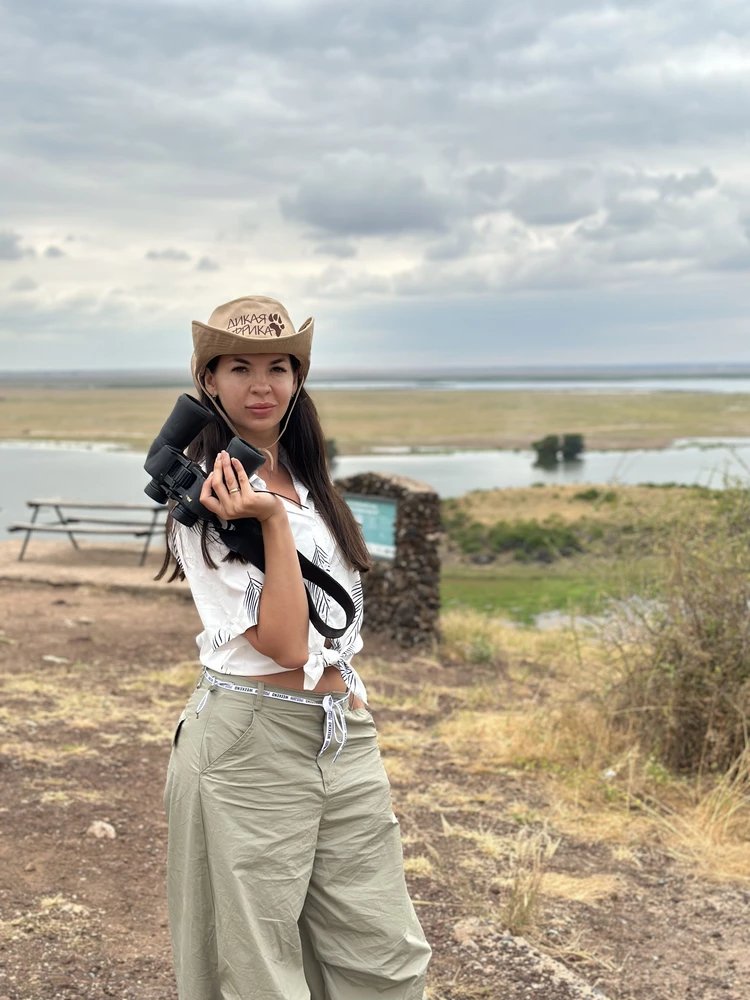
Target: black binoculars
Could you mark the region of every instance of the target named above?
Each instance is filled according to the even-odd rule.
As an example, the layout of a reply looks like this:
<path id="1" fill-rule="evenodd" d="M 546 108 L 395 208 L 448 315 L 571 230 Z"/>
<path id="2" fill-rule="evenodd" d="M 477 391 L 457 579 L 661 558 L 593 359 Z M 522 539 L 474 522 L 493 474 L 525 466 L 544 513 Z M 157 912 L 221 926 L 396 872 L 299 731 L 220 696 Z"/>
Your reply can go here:
<path id="1" fill-rule="evenodd" d="M 158 503 L 165 504 L 169 500 L 177 501 L 171 513 L 173 518 L 189 528 L 199 520 L 213 520 L 215 515 L 200 503 L 199 496 L 208 473 L 184 455 L 184 450 L 204 428 L 215 418 L 213 413 L 190 395 L 182 393 L 149 450 L 144 468 L 152 478 L 144 489 L 148 497 Z M 239 459 L 250 478 L 266 460 L 265 454 L 235 435 L 225 449 L 231 457 Z"/>

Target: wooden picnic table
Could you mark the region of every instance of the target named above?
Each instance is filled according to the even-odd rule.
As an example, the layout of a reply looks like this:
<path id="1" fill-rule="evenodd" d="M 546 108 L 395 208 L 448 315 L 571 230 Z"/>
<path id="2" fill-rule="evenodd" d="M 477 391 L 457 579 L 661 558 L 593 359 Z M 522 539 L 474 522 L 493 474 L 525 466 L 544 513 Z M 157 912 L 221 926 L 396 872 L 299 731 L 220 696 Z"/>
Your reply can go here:
<path id="1" fill-rule="evenodd" d="M 155 533 L 163 532 L 164 522 L 159 523 L 159 515 L 168 512 L 165 506 L 152 503 L 120 503 L 56 498 L 27 500 L 26 505 L 34 510 L 30 522 L 14 522 L 8 527 L 8 531 L 25 531 L 26 535 L 18 559 L 22 561 L 32 532 L 66 533 L 75 549 L 79 548 L 75 534 L 99 535 L 129 535 L 146 538 L 139 565 L 144 564 L 151 539 Z M 72 516 L 62 512 L 70 510 L 97 510 L 107 512 L 147 512 L 151 514 L 151 520 L 132 520 L 120 518 L 91 516 L 87 514 Z M 53 509 L 59 519 L 55 522 L 38 522 L 37 518 L 41 509 L 47 507 Z"/>

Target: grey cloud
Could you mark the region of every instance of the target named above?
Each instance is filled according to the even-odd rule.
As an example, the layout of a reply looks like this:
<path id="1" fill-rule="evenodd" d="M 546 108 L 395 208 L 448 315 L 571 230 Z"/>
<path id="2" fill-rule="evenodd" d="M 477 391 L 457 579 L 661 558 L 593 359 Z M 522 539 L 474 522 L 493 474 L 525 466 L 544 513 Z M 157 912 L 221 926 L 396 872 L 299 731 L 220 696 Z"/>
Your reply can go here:
<path id="1" fill-rule="evenodd" d="M 568 169 L 558 173 L 526 182 L 516 194 L 504 203 L 515 215 L 531 225 L 559 225 L 573 222 L 592 214 L 596 211 L 600 200 L 595 173 L 589 170 Z"/>
<path id="2" fill-rule="evenodd" d="M 36 290 L 39 287 L 37 282 L 33 279 L 27 276 L 22 276 L 10 285 L 11 291 L 22 292 L 27 292 Z"/>
<path id="3" fill-rule="evenodd" d="M 204 256 L 200 258 L 196 266 L 196 270 L 207 272 L 219 271 L 220 265 L 212 259 Z"/>
<path id="4" fill-rule="evenodd" d="M 581 288 L 594 295 L 630 280 L 637 291 L 671 265 L 726 285 L 728 297 L 745 302 L 742 213 L 750 198 L 726 185 L 744 171 L 738 140 L 746 131 L 745 72 L 740 50 L 750 28 L 747 6 L 730 0 L 633 0 L 593 5 L 587 0 L 536 0 L 522 5 L 473 0 L 404 4 L 402 0 L 297 0 L 293 3 L 225 4 L 221 15 L 195 2 L 7 0 L 0 40 L 6 113 L 0 123 L 0 207 L 7 232 L 0 235 L 0 259 L 19 260 L 27 251 L 16 232 L 31 233 L 43 218 L 55 219 L 55 232 L 86 233 L 65 268 L 71 285 L 98 301 L 106 287 L 123 281 L 123 256 L 134 309 L 148 298 L 156 269 L 126 255 L 123 247 L 153 247 L 146 261 L 192 261 L 189 267 L 166 269 L 201 305 L 200 259 L 174 247 L 222 244 L 222 275 L 258 264 L 313 296 L 439 302 L 463 289 L 489 297 L 499 290 Z M 83 297 L 53 319 L 77 341 L 78 315 L 94 308 Z M 320 279 L 299 278 L 315 260 L 323 267 Z M 144 331 L 158 324 L 152 309 L 143 308 Z"/>
<path id="5" fill-rule="evenodd" d="M 703 168 L 697 171 L 680 175 L 671 174 L 661 180 L 660 187 L 663 194 L 690 197 L 703 190 L 717 187 L 718 181 L 713 171 L 707 168 Z"/>
<path id="6" fill-rule="evenodd" d="M 280 206 L 286 218 L 312 226 L 316 231 L 337 236 L 392 236 L 414 231 L 438 231 L 445 228 L 450 207 L 446 199 L 430 191 L 422 178 L 383 159 L 376 160 L 357 155 L 333 162 L 303 180 L 295 194 L 281 198 Z"/>
<path id="7" fill-rule="evenodd" d="M 60 258 L 66 255 L 65 254 L 64 251 L 60 248 L 54 245 L 51 245 L 46 248 L 44 252 L 44 256 L 48 258 Z"/>
<path id="8" fill-rule="evenodd" d="M 0 234 L 0 260 L 18 260 L 26 256 L 33 255 L 34 251 L 29 248 L 24 248 L 21 244 L 21 237 L 16 233 L 9 231 L 2 231 Z"/>
<path id="9" fill-rule="evenodd" d="M 466 186 L 467 192 L 475 197 L 477 208 L 497 205 L 499 198 L 507 189 L 511 179 L 511 172 L 503 165 L 497 165 L 493 167 L 485 167 L 470 173 L 466 180 Z"/>
<path id="10" fill-rule="evenodd" d="M 711 264 L 711 268 L 716 271 L 737 272 L 743 272 L 750 271 L 750 246 L 718 259 Z"/>
<path id="11" fill-rule="evenodd" d="M 478 241 L 479 235 L 471 225 L 465 224 L 456 227 L 447 237 L 429 245 L 425 251 L 425 258 L 430 261 L 449 260 L 462 257 L 469 254 Z"/>
<path id="12" fill-rule="evenodd" d="M 696 4 L 667 0 L 593 8 L 582 0 L 536 0 L 534 4 L 501 6 L 488 0 L 409 5 L 392 0 L 363 0 L 353 8 L 342 0 L 322 0 L 307 4 L 226 5 L 220 18 L 194 4 L 115 0 L 104 7 L 90 0 L 77 0 L 62 6 L 50 0 L 29 4 L 16 0 L 8 3 L 6 63 L 22 70 L 34 53 L 45 52 L 35 63 L 34 81 L 17 95 L 14 135 L 26 154 L 59 156 L 59 167 L 80 170 L 87 164 L 105 162 L 179 165 L 177 172 L 155 171 L 165 190 L 238 193 L 248 174 L 272 186 L 275 177 L 291 177 L 303 163 L 356 143 L 404 160 L 433 159 L 451 147 L 473 162 L 559 157 L 660 144 L 673 145 L 689 136 L 732 135 L 745 119 L 731 74 L 697 75 L 686 70 L 697 46 L 710 40 L 719 45 L 747 30 L 747 20 L 735 3 Z M 234 102 L 238 89 L 253 93 L 252 129 L 236 128 L 251 112 Z M 682 72 L 660 73 L 666 51 Z"/>
<path id="13" fill-rule="evenodd" d="M 357 256 L 357 249 L 356 245 L 345 240 L 329 240 L 316 246 L 313 251 L 316 255 L 329 256 L 335 257 L 341 259 L 351 259 Z"/>
<path id="14" fill-rule="evenodd" d="M 319 243 L 312 252 L 322 257 L 337 257 L 341 260 L 350 260 L 357 256 L 357 249 L 356 245 L 345 240 L 326 240 L 325 243 Z"/>
<path id="15" fill-rule="evenodd" d="M 166 248 L 162 250 L 153 250 L 149 251 L 144 255 L 147 260 L 162 261 L 183 262 L 191 259 L 189 254 L 181 250 L 173 248 Z"/>

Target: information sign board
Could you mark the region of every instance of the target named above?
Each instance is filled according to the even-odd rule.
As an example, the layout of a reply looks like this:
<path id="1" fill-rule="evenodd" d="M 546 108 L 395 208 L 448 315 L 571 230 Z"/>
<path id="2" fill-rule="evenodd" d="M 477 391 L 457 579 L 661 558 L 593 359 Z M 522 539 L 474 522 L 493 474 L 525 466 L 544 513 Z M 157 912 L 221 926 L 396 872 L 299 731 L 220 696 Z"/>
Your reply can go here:
<path id="1" fill-rule="evenodd" d="M 386 498 L 344 493 L 344 498 L 362 529 L 365 542 L 369 552 L 374 558 L 394 560 L 396 554 L 395 535 L 395 525 L 397 509 L 397 501 Z"/>

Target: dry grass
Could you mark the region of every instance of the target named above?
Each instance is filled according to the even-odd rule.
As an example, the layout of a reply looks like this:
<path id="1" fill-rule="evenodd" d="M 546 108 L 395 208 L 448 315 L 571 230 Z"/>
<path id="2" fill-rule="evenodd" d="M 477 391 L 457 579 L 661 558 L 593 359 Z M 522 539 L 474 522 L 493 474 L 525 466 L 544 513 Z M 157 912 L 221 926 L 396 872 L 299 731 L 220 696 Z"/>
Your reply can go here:
<path id="1" fill-rule="evenodd" d="M 559 831 L 604 841 L 626 854 L 643 843 L 661 843 L 695 870 L 718 880 L 750 880 L 750 782 L 747 752 L 724 778 L 712 780 L 674 776 L 640 748 L 637 741 L 616 722 L 607 696 L 615 677 L 614 665 L 597 636 L 568 629 L 548 634 L 519 629 L 495 620 L 492 624 L 493 643 L 507 662 L 508 678 L 514 693 L 510 703 L 496 692 L 493 698 L 472 699 L 465 690 L 462 704 L 436 726 L 435 733 L 448 751 L 452 763 L 472 774 L 492 774 L 507 771 L 531 774 L 543 782 L 549 802 L 549 816 Z M 535 823 L 540 817 L 522 801 L 509 805 L 505 814 L 516 822 Z M 460 635 L 460 612 L 451 612 L 450 652 L 456 654 L 455 634 Z M 467 631 L 473 622 L 474 613 L 465 615 Z"/>
<path id="2" fill-rule="evenodd" d="M 676 513 L 661 544 L 664 568 L 656 600 L 631 602 L 627 614 L 620 614 L 607 633 L 619 678 L 611 699 L 642 748 L 676 771 L 723 773 L 750 743 L 750 716 L 750 565 L 749 552 L 750 492 L 729 484 L 717 498 L 714 517 L 702 522 L 689 509 Z"/>
<path id="3" fill-rule="evenodd" d="M 613 502 L 604 502 L 601 497 L 593 502 L 575 498 L 588 488 L 583 484 L 546 485 L 538 487 L 472 491 L 453 501 L 457 508 L 466 513 L 474 521 L 489 526 L 501 521 L 514 521 L 520 518 L 542 522 L 554 517 L 566 524 L 572 524 L 582 519 L 614 525 L 632 524 L 636 522 L 663 523 L 685 512 L 704 521 L 712 517 L 717 501 L 716 494 L 696 490 L 624 485 L 601 488 L 602 496 L 610 491 L 618 498 Z"/>
<path id="4" fill-rule="evenodd" d="M 606 873 L 580 877 L 558 872 L 545 872 L 542 877 L 540 888 L 541 895 L 553 896 L 562 899 L 594 905 L 600 901 L 623 889 L 624 881 L 620 876 Z"/>
<path id="5" fill-rule="evenodd" d="M 327 436 L 335 438 L 341 454 L 367 450 L 374 445 L 434 445 L 464 447 L 525 447 L 544 434 L 584 432 L 588 448 L 662 447 L 680 436 L 746 435 L 750 397 L 743 394 L 672 393 L 637 394 L 504 391 L 451 392 L 423 391 L 337 391 L 312 389 L 312 395 L 321 414 Z M 125 387 L 76 389 L 3 386 L 0 402 L 0 438 L 81 439 L 124 442 L 142 450 L 152 440 L 181 391 L 193 391 L 188 383 L 184 387 L 150 388 Z"/>
<path id="6" fill-rule="evenodd" d="M 536 929 L 542 884 L 547 864 L 553 857 L 560 843 L 559 839 L 552 839 L 546 830 L 537 830 L 521 829 L 515 843 L 515 849 L 511 857 L 509 885 L 506 901 L 501 911 L 503 924 L 514 934 L 531 935 Z"/>
<path id="7" fill-rule="evenodd" d="M 699 784 L 686 804 L 680 809 L 658 800 L 653 805 L 645 800 L 639 803 L 652 819 L 661 830 L 673 854 L 703 875 L 719 881 L 732 881 L 750 884 L 750 750 L 745 750 L 731 768 L 713 786 L 702 792 Z"/>
<path id="8" fill-rule="evenodd" d="M 138 677 L 120 681 L 115 689 L 111 683 L 92 681 L 86 664 L 74 664 L 58 668 L 46 667 L 42 674 L 31 673 L 0 678 L 0 691 L 8 692 L 5 703 L 0 709 L 0 754 L 10 758 L 55 769 L 64 769 L 73 757 L 96 758 L 110 746 L 137 741 L 143 744 L 163 742 L 183 698 L 182 692 L 189 689 L 197 673 L 197 663 L 187 660 L 149 673 L 149 677 Z M 40 801 L 65 808 L 75 801 L 97 801 L 84 791 L 63 787 L 41 792 Z M 76 738 L 49 739 L 50 734 L 64 733 L 74 729 Z M 26 706 L 20 713 L 13 703 L 16 698 L 23 698 Z M 137 716 L 134 711 L 131 695 L 137 700 Z M 75 682 L 76 674 L 82 677 L 80 684 Z"/>
<path id="9" fill-rule="evenodd" d="M 504 641 L 507 631 L 507 624 L 496 620 L 478 611 L 463 609 L 443 613 L 440 620 L 441 643 L 441 653 L 448 662 L 476 664 L 502 664 L 505 657 Z"/>

